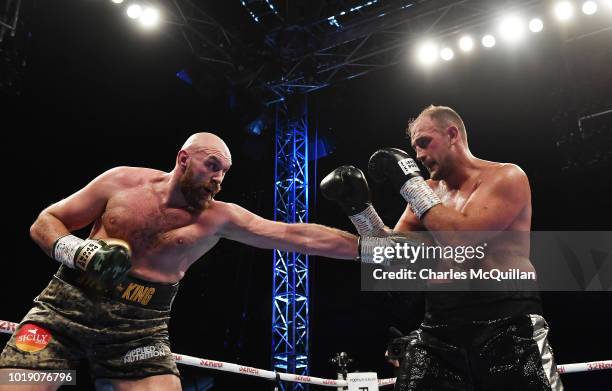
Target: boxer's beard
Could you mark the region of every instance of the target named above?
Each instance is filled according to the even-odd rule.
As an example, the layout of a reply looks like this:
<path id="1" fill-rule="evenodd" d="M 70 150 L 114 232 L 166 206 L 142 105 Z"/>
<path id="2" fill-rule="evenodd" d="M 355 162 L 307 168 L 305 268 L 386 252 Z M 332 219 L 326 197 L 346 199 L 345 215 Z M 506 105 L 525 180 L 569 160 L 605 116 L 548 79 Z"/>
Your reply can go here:
<path id="1" fill-rule="evenodd" d="M 194 180 L 194 174 L 190 164 L 189 163 L 185 173 L 180 179 L 180 188 L 183 195 L 188 204 L 188 206 L 198 211 L 202 211 L 208 208 L 211 201 L 221 188 L 219 184 L 211 181 L 207 181 L 203 183 L 199 183 Z"/>

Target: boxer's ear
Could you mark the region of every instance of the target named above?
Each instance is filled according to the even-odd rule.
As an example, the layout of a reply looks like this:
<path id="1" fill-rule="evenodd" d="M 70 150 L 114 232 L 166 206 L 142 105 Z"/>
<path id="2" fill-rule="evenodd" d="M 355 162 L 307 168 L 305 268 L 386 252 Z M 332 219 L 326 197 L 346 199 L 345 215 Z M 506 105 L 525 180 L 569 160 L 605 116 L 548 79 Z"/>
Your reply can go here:
<path id="1" fill-rule="evenodd" d="M 457 127 L 453 125 L 453 126 L 448 127 L 446 130 L 446 134 L 448 135 L 450 144 L 453 145 L 457 140 L 460 136 L 460 135 L 459 131 Z"/>
<path id="2" fill-rule="evenodd" d="M 177 166 L 181 169 L 182 173 L 186 171 L 189 157 L 189 154 L 184 150 L 180 150 L 177 156 Z"/>

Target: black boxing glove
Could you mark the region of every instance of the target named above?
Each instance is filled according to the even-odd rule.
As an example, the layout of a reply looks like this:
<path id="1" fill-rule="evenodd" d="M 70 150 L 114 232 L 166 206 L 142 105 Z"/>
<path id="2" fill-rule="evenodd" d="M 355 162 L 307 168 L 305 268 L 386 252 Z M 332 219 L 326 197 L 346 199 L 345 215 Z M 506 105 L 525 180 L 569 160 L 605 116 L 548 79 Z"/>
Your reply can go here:
<path id="1" fill-rule="evenodd" d="M 53 246 L 52 252 L 53 258 L 71 268 L 81 270 L 104 286 L 109 287 L 118 282 L 125 276 L 131 267 L 131 249 L 127 242 L 117 239 L 103 239 L 105 240 L 91 239 L 84 240 L 72 235 L 68 235 L 57 239 Z"/>
<path id="2" fill-rule="evenodd" d="M 326 199 L 336 201 L 347 215 L 356 228 L 360 235 L 367 236 L 372 236 L 385 235 L 385 226 L 371 204 L 370 193 L 367 181 L 363 173 L 360 169 L 348 165 L 339 167 L 327 175 L 320 183 L 321 192 Z"/>
<path id="3" fill-rule="evenodd" d="M 378 182 L 383 182 L 388 179 L 400 193 L 410 206 L 419 220 L 429 209 L 442 202 L 439 198 L 431 189 L 424 180 L 416 163 L 405 151 L 394 148 L 387 148 L 376 151 L 370 158 L 368 168 L 370 175 Z"/>
<path id="4" fill-rule="evenodd" d="M 354 166 L 346 165 L 337 168 L 327 175 L 320 183 L 321 192 L 326 199 L 336 201 L 347 215 L 351 216 L 361 212 L 371 205 L 369 190 L 368 184 L 362 171 Z"/>

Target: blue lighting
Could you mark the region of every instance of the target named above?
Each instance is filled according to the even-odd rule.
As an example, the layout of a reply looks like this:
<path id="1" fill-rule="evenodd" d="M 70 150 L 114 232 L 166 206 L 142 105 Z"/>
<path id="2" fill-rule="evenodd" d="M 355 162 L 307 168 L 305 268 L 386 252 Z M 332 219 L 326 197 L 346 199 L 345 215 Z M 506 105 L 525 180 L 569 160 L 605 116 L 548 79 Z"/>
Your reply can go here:
<path id="1" fill-rule="evenodd" d="M 177 77 L 184 82 L 189 85 L 193 85 L 193 81 L 192 79 L 186 71 L 186 70 L 183 69 L 179 71 L 176 74 Z"/>
<path id="2" fill-rule="evenodd" d="M 342 27 L 334 16 L 328 18 L 328 21 L 330 25 L 336 27 L 336 28 L 340 28 Z"/>
<path id="3" fill-rule="evenodd" d="M 295 373 L 301 375 L 308 375 L 309 332 L 309 315 L 308 256 L 299 253 L 276 250 L 274 251 L 272 321 L 272 365 L 274 370 Z M 308 223 L 308 169 L 309 163 L 307 102 L 305 97 L 298 113 L 289 114 L 283 111 L 277 106 L 276 112 L 274 215 L 275 220 L 290 223 Z M 306 389 L 305 385 L 300 383 L 292 384 L 280 383 L 280 390 L 302 391 Z"/>
<path id="4" fill-rule="evenodd" d="M 274 11 L 275 14 L 278 14 L 274 6 L 270 0 L 266 0 L 266 2 L 271 10 Z"/>
<path id="5" fill-rule="evenodd" d="M 263 118 L 259 117 L 247 125 L 247 130 L 248 128 L 249 133 L 256 135 L 261 135 L 264 128 L 264 123 Z"/>
<path id="6" fill-rule="evenodd" d="M 252 11 L 247 4 L 248 3 L 244 0 L 240 0 L 241 3 L 243 7 L 245 7 L 251 17 L 255 22 L 260 23 L 262 19 L 266 14 L 267 13 L 257 12 L 257 13 Z M 273 3 L 271 0 L 265 0 L 266 3 L 269 9 L 276 15 L 278 15 L 278 12 Z"/>
<path id="7" fill-rule="evenodd" d="M 310 149 L 314 151 L 314 153 L 310 155 L 310 159 L 319 159 L 330 155 L 336 150 L 335 141 L 331 136 L 324 136 L 320 135 L 318 139 L 310 145 Z"/>
<path id="8" fill-rule="evenodd" d="M 330 25 L 335 27 L 339 29 L 343 27 L 342 26 L 341 24 L 337 19 L 337 17 L 341 16 L 345 16 L 347 13 L 351 13 L 359 10 L 365 7 L 371 6 L 379 1 L 380 0 L 372 0 L 365 3 L 351 8 L 347 11 L 342 11 L 337 15 L 331 16 L 327 18 L 328 21 Z"/>

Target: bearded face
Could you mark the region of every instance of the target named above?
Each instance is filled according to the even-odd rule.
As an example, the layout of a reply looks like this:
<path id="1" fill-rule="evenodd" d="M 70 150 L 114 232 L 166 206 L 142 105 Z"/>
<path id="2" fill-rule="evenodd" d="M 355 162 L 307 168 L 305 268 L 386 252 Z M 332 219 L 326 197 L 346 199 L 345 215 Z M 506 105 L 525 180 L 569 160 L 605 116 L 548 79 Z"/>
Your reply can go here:
<path id="1" fill-rule="evenodd" d="M 197 179 L 191 162 L 189 162 L 185 172 L 180 179 L 180 188 L 183 195 L 189 206 L 195 210 L 202 211 L 209 207 L 210 202 L 221 189 L 220 184 L 209 179 Z"/>

